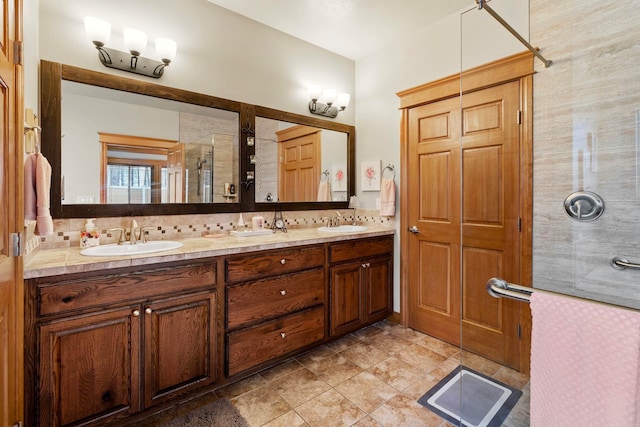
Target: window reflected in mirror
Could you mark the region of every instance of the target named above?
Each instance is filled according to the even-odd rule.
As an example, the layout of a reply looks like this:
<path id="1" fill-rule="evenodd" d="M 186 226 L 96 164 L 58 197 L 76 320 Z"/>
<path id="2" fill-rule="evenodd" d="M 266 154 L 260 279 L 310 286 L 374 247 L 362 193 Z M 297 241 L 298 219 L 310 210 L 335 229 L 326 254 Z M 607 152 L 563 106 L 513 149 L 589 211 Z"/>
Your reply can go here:
<path id="1" fill-rule="evenodd" d="M 169 203 L 237 203 L 236 191 L 239 174 L 239 113 L 109 89 L 68 81 L 62 81 L 62 148 L 61 153 L 64 194 L 63 204 L 146 204 Z"/>

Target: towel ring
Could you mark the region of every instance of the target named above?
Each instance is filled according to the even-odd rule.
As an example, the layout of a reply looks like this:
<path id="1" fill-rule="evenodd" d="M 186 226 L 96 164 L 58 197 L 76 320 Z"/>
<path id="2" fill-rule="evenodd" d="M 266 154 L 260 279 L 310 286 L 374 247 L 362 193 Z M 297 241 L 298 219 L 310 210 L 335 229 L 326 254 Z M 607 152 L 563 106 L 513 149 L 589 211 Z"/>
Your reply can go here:
<path id="1" fill-rule="evenodd" d="M 394 166 L 391 164 L 389 164 L 383 169 L 382 174 L 384 177 L 384 173 L 388 170 L 392 173 L 392 179 L 395 179 L 396 174 Z"/>
<path id="2" fill-rule="evenodd" d="M 323 182 L 328 182 L 329 180 L 330 174 L 328 170 L 326 170 L 321 173 L 320 181 Z"/>

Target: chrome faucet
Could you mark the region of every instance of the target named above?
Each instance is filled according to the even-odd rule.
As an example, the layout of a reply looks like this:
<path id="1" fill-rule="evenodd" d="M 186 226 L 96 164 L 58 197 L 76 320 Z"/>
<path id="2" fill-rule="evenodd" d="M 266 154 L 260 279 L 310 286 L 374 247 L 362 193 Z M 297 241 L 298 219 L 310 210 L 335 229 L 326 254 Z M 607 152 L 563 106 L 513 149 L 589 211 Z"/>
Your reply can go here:
<path id="1" fill-rule="evenodd" d="M 125 231 L 123 228 L 119 227 L 115 228 L 111 228 L 110 231 L 119 231 L 120 233 L 119 235 L 117 244 L 120 245 L 124 244 L 126 242 L 125 237 Z"/>
<path id="2" fill-rule="evenodd" d="M 139 227 L 138 224 L 136 220 L 133 220 L 131 225 L 130 232 L 130 244 L 132 245 L 137 244 L 138 237 L 136 235 L 136 230 L 140 228 Z"/>
<path id="3" fill-rule="evenodd" d="M 340 218 L 343 216 L 339 213 L 341 212 L 336 211 L 335 214 L 330 217 L 328 223 L 328 227 L 338 227 L 340 224 Z"/>

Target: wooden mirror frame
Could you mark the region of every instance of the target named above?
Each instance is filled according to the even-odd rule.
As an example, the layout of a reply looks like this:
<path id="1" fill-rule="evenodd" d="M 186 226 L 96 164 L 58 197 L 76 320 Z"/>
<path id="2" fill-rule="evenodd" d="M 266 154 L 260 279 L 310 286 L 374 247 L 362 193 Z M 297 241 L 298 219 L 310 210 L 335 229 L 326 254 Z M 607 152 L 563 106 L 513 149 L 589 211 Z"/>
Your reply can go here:
<path id="1" fill-rule="evenodd" d="M 50 205 L 53 218 L 76 218 L 109 217 L 144 215 L 150 216 L 161 215 L 202 214 L 282 210 L 286 211 L 301 210 L 344 209 L 348 207 L 348 202 L 315 202 L 255 203 L 255 178 L 251 185 L 238 185 L 239 203 L 103 204 L 62 204 L 62 178 L 61 155 L 62 124 L 61 120 L 62 84 L 64 80 L 139 94 L 239 113 L 240 159 L 238 183 L 246 182 L 247 171 L 255 170 L 248 160 L 255 149 L 246 145 L 247 137 L 254 136 L 256 116 L 287 122 L 317 127 L 347 133 L 348 196 L 355 194 L 355 126 L 348 125 L 273 109 L 164 86 L 140 80 L 136 80 L 43 60 L 40 65 L 40 83 L 41 151 L 53 167 Z"/>

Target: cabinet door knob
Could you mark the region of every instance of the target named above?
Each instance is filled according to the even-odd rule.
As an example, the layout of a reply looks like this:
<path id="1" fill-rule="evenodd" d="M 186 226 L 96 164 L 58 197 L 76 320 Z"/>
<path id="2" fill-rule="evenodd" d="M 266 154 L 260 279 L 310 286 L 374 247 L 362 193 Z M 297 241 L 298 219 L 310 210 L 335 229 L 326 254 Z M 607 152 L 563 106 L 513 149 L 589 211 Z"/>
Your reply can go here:
<path id="1" fill-rule="evenodd" d="M 152 309 L 150 308 L 146 308 L 145 311 L 146 314 L 150 314 L 152 313 Z"/>
<path id="2" fill-rule="evenodd" d="M 365 264 L 368 269 L 370 267 L 370 263 L 368 262 Z"/>
<path id="3" fill-rule="evenodd" d="M 284 258 L 280 260 L 280 262 L 283 266 L 286 262 L 286 261 Z"/>
<path id="4" fill-rule="evenodd" d="M 132 314 L 135 318 L 136 317 L 140 316 L 140 310 L 137 310 L 137 309 L 133 311 Z"/>
<path id="5" fill-rule="evenodd" d="M 366 263 L 362 263 L 364 264 L 361 264 L 361 268 L 363 268 L 363 269 L 367 267 Z"/>
<path id="6" fill-rule="evenodd" d="M 286 295 L 286 290 L 281 290 L 280 293 L 283 297 L 284 296 Z"/>
<path id="7" fill-rule="evenodd" d="M 280 333 L 281 338 L 283 338 L 283 340 L 286 336 L 287 335 L 283 332 Z"/>

